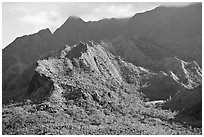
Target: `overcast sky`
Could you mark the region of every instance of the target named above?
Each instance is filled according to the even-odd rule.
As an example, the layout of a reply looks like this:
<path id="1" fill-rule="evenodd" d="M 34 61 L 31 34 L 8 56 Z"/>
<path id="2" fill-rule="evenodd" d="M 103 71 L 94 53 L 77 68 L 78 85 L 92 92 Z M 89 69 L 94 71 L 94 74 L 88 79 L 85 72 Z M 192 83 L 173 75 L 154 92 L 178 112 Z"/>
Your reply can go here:
<path id="1" fill-rule="evenodd" d="M 13 3 L 9 2 L 9 3 L 4 2 L 2 5 L 2 48 L 3 48 L 12 42 L 15 38 L 23 35 L 35 33 L 41 29 L 49 28 L 53 32 L 64 23 L 69 16 L 72 15 L 81 17 L 85 21 L 89 21 L 89 20 L 93 21 L 99 20 L 103 18 L 113 18 L 130 17 L 137 13 L 146 11 L 154 8 L 161 5 L 168 6 L 184 6 L 190 3 L 151 3 L 147 2 L 143 3 L 142 2 L 128 3 L 92 3 L 62 3 L 64 2 L 58 3 L 44 3 L 40 2 L 36 3 Z"/>

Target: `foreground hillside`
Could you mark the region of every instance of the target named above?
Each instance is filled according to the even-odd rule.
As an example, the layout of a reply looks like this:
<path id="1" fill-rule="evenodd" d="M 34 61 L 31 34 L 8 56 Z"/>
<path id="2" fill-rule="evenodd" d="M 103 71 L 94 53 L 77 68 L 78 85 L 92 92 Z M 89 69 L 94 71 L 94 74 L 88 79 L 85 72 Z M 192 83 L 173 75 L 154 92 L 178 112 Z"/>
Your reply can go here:
<path id="1" fill-rule="evenodd" d="M 21 94 L 19 101 L 12 103 L 3 105 L 2 122 L 2 130 L 3 134 L 202 134 L 202 125 L 200 117 L 191 113 L 184 113 L 191 110 L 200 102 L 191 102 L 191 108 L 187 108 L 181 103 L 182 109 L 171 106 L 167 105 L 169 101 L 176 102 L 180 98 L 177 92 L 181 90 L 191 92 L 192 89 L 196 88 L 200 91 L 201 74 L 199 66 L 191 63 L 186 63 L 176 58 L 170 60 L 176 61 L 183 66 L 179 71 L 179 65 L 175 64 L 175 67 L 166 69 L 158 73 L 154 73 L 147 69 L 123 61 L 120 57 L 114 56 L 100 45 L 91 41 L 86 43 L 80 43 L 71 47 L 67 46 L 61 51 L 56 52 L 46 59 L 38 60 L 36 66 L 33 71 L 31 81 Z M 153 90 L 153 95 L 149 89 L 154 89 L 154 87 L 161 89 L 159 93 L 166 92 L 161 96 L 152 96 L 159 91 Z M 170 88 L 168 86 L 175 88 L 174 92 L 169 92 Z M 170 85 L 161 84 L 157 81 L 163 81 Z M 202 114 L 202 107 L 196 111 Z M 171 62 L 167 59 L 164 66 Z M 192 96 L 187 94 L 186 99 Z M 158 101 L 155 99 L 162 99 L 162 101 Z M 171 94 L 172 99 L 168 99 Z M 155 100 L 160 103 L 154 103 Z M 195 97 L 199 96 L 200 92 Z M 187 68 L 185 66 L 192 66 Z"/>

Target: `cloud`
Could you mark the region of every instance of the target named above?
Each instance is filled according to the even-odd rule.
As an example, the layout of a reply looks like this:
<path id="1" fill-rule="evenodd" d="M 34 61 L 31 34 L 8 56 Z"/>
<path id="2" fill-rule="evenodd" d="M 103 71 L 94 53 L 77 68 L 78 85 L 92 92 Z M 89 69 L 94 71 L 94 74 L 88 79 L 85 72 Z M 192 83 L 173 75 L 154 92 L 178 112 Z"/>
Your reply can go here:
<path id="1" fill-rule="evenodd" d="M 80 16 L 83 20 L 87 21 L 91 20 L 92 22 L 93 20 L 96 21 L 105 18 L 116 18 L 129 17 L 134 15 L 135 13 L 135 11 L 133 5 L 129 3 L 95 3 L 93 4 L 85 5 L 81 5 L 80 11 L 82 12 L 77 16 Z M 76 12 L 75 14 L 77 14 Z"/>
<path id="2" fill-rule="evenodd" d="M 192 2 L 161 2 L 160 5 L 168 7 L 173 7 L 171 6 L 176 7 L 181 7 L 186 6 L 192 4 Z"/>
<path id="3" fill-rule="evenodd" d="M 23 3 L 19 5 L 12 5 L 13 13 L 17 15 L 15 16 L 19 16 L 18 18 L 21 22 L 35 26 L 35 31 L 37 31 L 44 28 L 50 28 L 52 32 L 62 25 L 65 20 L 71 15 L 73 15 L 81 17 L 84 21 L 95 20 L 99 20 L 105 18 L 117 18 L 133 16 L 135 12 L 134 6 L 130 3 L 85 3 L 81 2 L 83 3 L 41 3 L 43 4 L 37 3 L 30 4 L 28 3 Z"/>
<path id="4" fill-rule="evenodd" d="M 144 12 L 144 11 L 152 9 L 159 5 L 170 6 L 181 6 L 190 4 L 188 3 L 169 3 L 171 2 L 165 3 L 153 3 L 155 2 L 149 3 L 144 3 L 132 2 L 128 3 L 122 2 L 123 3 L 117 2 L 118 3 L 98 2 L 90 2 L 92 3 L 87 2 L 83 2 L 73 3 L 75 2 L 68 3 L 70 2 L 64 3 L 54 3 L 49 3 L 17 3 L 10 6 L 14 14 L 19 15 L 20 15 L 19 20 L 25 23 L 28 23 L 36 26 L 36 30 L 38 28 L 48 27 L 53 31 L 58 27 L 71 15 L 79 16 L 80 17 L 85 21 L 90 21 L 88 20 L 96 21 L 105 18 L 116 18 L 129 17 L 139 12 Z"/>
<path id="5" fill-rule="evenodd" d="M 35 26 L 35 31 L 39 31 L 37 30 L 44 28 L 50 28 L 52 32 L 53 31 L 62 24 L 64 20 L 61 16 L 59 12 L 55 11 L 42 11 L 37 13 L 31 14 L 26 14 L 23 16 L 19 18 L 19 20 L 25 23 L 30 24 Z"/>
<path id="6" fill-rule="evenodd" d="M 94 14 L 96 15 L 100 15 L 102 17 L 116 17 L 114 18 L 121 17 L 127 17 L 135 13 L 133 8 L 131 4 L 126 4 L 122 5 L 123 4 L 119 5 L 102 5 L 94 9 Z"/>

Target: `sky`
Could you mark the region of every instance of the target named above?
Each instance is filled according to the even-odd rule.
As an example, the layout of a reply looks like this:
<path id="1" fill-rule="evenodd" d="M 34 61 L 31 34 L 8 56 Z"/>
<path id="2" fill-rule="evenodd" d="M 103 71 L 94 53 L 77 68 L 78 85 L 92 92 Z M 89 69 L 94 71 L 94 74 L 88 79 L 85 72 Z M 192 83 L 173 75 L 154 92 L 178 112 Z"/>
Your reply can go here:
<path id="1" fill-rule="evenodd" d="M 64 23 L 69 16 L 77 16 L 81 18 L 85 21 L 96 21 L 105 18 L 117 18 L 130 17 L 137 13 L 144 12 L 148 10 L 154 9 L 156 7 L 161 6 L 185 6 L 190 4 L 189 2 L 175 3 L 171 3 L 167 2 L 163 3 L 159 2 L 131 2 L 127 3 L 123 2 L 111 3 L 99 2 L 85 2 L 87 3 L 79 2 L 76 3 L 72 2 L 45 2 L 47 3 L 39 2 L 3 2 L 2 5 L 2 49 L 8 45 L 18 37 L 25 35 L 32 34 L 37 32 L 42 29 L 49 28 L 52 33 Z"/>

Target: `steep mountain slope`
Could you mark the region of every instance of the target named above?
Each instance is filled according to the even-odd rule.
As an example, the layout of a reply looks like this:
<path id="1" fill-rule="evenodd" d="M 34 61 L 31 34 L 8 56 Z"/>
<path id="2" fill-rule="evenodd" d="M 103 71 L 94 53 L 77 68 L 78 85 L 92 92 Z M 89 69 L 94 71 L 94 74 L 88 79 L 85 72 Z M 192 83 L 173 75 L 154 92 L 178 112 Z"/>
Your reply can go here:
<path id="1" fill-rule="evenodd" d="M 202 56 L 202 48 L 201 44 L 188 42 L 187 41 L 182 44 L 177 44 L 162 42 L 147 36 L 136 36 L 133 38 L 126 38 L 122 36 L 116 38 L 109 41 L 105 41 L 101 42 L 104 48 L 105 48 L 115 55 L 120 56 L 125 60 L 134 64 L 134 65 L 141 66 L 147 68 L 148 68 L 157 72 L 162 68 L 158 68 L 160 62 L 165 58 L 171 58 L 176 57 L 183 60 L 187 62 L 191 62 L 194 61 L 198 62 L 199 66 L 201 66 Z M 203 40 L 197 40 L 201 42 Z"/>
<path id="2" fill-rule="evenodd" d="M 88 134 L 200 134 L 200 131 L 195 129 L 193 130 L 184 127 L 178 123 L 173 124 L 169 123 L 178 113 L 165 110 L 158 109 L 150 106 L 146 106 L 144 102 L 144 95 L 138 90 L 149 86 L 152 78 L 157 79 L 163 79 L 167 75 L 164 73 L 157 74 L 143 68 L 135 66 L 122 60 L 118 57 L 114 56 L 97 43 L 92 42 L 82 43 L 82 42 L 71 47 L 68 46 L 63 50 L 46 59 L 38 60 L 33 77 L 23 97 L 23 98 L 27 100 L 25 103 L 5 106 L 3 112 L 3 134 Z M 15 120 L 10 116 L 15 115 Z M 158 86 L 165 86 L 163 85 L 157 85 Z"/>
<path id="3" fill-rule="evenodd" d="M 39 59 L 43 58 L 49 55 L 51 52 L 62 48 L 62 46 L 55 41 L 49 29 L 44 29 L 46 30 L 42 30 L 35 34 L 30 35 L 21 37 L 18 38 L 4 49 L 3 48 L 2 55 L 2 71 L 3 77 L 2 75 L 3 97 L 3 103 L 5 99 L 6 100 L 9 100 L 6 98 L 15 98 L 15 91 L 17 94 L 18 86 L 27 85 L 30 80 L 31 76 L 32 78 L 32 73 L 35 66 L 35 62 Z"/>
<path id="4" fill-rule="evenodd" d="M 140 36 L 150 36 L 157 40 L 161 40 L 165 42 L 178 41 L 186 40 L 191 39 L 200 38 L 202 33 L 202 4 L 198 3 L 194 4 L 184 7 L 163 7 L 161 6 L 149 11 L 143 13 L 139 13 L 130 18 L 118 19 L 113 18 L 111 19 L 103 19 L 96 22 L 88 21 L 90 22 L 84 22 L 81 18 L 70 16 L 67 20 L 61 27 L 57 29 L 54 33 L 57 39 L 65 44 L 73 44 L 82 40 L 94 40 L 96 41 L 106 39 L 112 39 L 119 35 L 123 35 L 127 37 L 134 37 L 135 35 Z M 70 37 L 70 40 L 65 38 Z"/>
<path id="5" fill-rule="evenodd" d="M 149 86 L 142 89 L 142 92 L 148 97 L 152 100 L 165 99 L 165 100 L 170 97 L 174 96 L 178 91 L 182 90 L 186 90 L 193 89 L 197 87 L 202 84 L 202 74 L 201 69 L 198 64 L 194 61 L 195 62 L 186 62 L 175 57 L 171 58 L 165 58 L 161 61 L 157 64 L 159 64 L 157 69 L 161 70 L 158 74 L 158 77 L 154 77 L 149 80 L 150 85 Z"/>
<path id="6" fill-rule="evenodd" d="M 128 32 L 132 32 L 131 36 L 135 34 L 137 35 L 150 36 L 158 40 L 169 41 L 180 41 L 184 39 L 190 39 L 198 37 L 200 37 L 202 33 L 202 20 L 202 11 L 202 5 L 200 4 L 192 4 L 192 5 L 185 7 L 161 7 L 163 6 L 158 7 L 151 11 L 149 11 L 142 13 L 137 14 L 131 18 L 127 24 Z"/>
<path id="7" fill-rule="evenodd" d="M 56 30 L 53 34 L 56 40 L 62 43 L 63 44 L 72 45 L 77 43 L 80 41 L 84 41 L 93 40 L 98 42 L 98 41 L 107 39 L 109 40 L 119 35 L 123 32 L 123 27 L 125 23 L 126 23 L 128 19 L 114 19 L 116 18 L 108 19 L 103 19 L 96 22 L 93 21 L 85 22 L 81 19 L 82 18 L 70 16 L 62 26 Z"/>
<path id="8" fill-rule="evenodd" d="M 193 4 L 186 7 L 157 7 L 156 9 L 142 13 L 137 14 L 130 19 L 127 24 L 126 28 L 127 32 L 126 32 L 125 36 L 134 38 L 135 37 L 141 37 L 145 36 L 147 41 L 151 41 L 152 39 L 158 43 L 156 45 L 162 46 L 160 50 L 162 49 L 166 49 L 166 52 L 171 52 L 166 55 L 172 54 L 186 61 L 197 61 L 201 67 L 202 61 L 202 37 L 201 39 L 202 33 L 202 5 L 198 3 L 199 4 Z M 159 53 L 158 49 L 154 47 L 158 54 Z M 153 45 L 156 43 L 148 43 Z"/>
<path id="9" fill-rule="evenodd" d="M 181 83 L 184 87 L 188 89 L 192 89 L 196 87 L 201 84 L 202 84 L 202 74 L 201 69 L 197 63 L 195 61 L 191 62 L 186 62 L 175 57 L 173 58 L 166 58 L 162 60 L 160 64 L 161 64 L 161 70 L 163 70 L 169 74 L 170 75 L 171 75 L 174 80 Z"/>
<path id="10" fill-rule="evenodd" d="M 134 37 L 133 39 L 125 38 L 121 36 L 110 41 L 104 41 L 102 42 L 102 46 L 108 50 L 113 54 L 121 57 L 128 62 L 130 62 L 137 66 L 141 66 L 152 70 L 157 72 L 161 70 L 158 69 L 158 64 L 163 58 L 172 57 L 175 55 L 173 51 L 169 50 L 164 47 L 160 43 L 149 37 L 141 36 L 143 37 Z"/>
<path id="11" fill-rule="evenodd" d="M 176 95 L 172 97 L 172 99 L 165 104 L 165 107 L 172 108 L 176 110 L 185 110 L 182 112 L 189 115 L 193 115 L 198 119 L 202 119 L 202 89 L 202 85 L 199 86 L 193 89 L 189 90 L 182 90 L 176 94 Z"/>
<path id="12" fill-rule="evenodd" d="M 200 66 L 202 62 L 201 54 L 202 44 L 202 13 L 202 4 L 198 3 L 183 7 L 159 7 L 147 12 L 135 14 L 132 18 L 118 19 L 105 19 L 95 22 L 84 22 L 81 18 L 75 17 L 69 17 L 65 23 L 59 28 L 54 32 L 54 37 L 63 44 L 73 45 L 80 41 L 84 41 L 93 40 L 99 43 L 101 40 L 110 41 L 121 36 L 128 40 L 132 40 L 135 45 L 140 45 L 137 40 L 142 40 L 142 46 L 149 44 L 155 45 L 149 49 L 156 51 L 157 55 L 161 49 L 164 53 L 169 53 L 165 56 L 177 56 L 182 59 L 186 61 L 197 61 Z M 138 47 L 145 53 L 144 47 Z M 127 57 L 131 59 L 127 61 L 130 62 L 135 58 Z M 143 37 L 149 43 L 143 42 L 144 41 Z M 154 47 L 159 44 L 159 47 Z"/>

